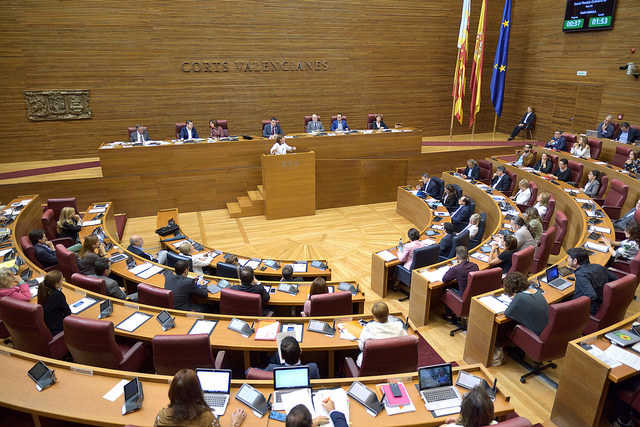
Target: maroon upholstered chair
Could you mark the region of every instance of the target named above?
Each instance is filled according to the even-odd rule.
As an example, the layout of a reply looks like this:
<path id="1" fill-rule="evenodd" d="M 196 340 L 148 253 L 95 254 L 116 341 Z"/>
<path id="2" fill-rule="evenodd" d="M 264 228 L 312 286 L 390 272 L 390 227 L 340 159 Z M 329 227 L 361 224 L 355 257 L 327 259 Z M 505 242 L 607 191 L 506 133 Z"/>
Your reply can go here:
<path id="1" fill-rule="evenodd" d="M 215 363 L 211 346 L 209 334 L 198 334 L 196 335 L 157 335 L 152 338 L 153 361 L 156 374 L 163 375 L 173 375 L 181 369 L 185 368 L 189 369 L 202 368 L 220 368 Z"/>
<path id="2" fill-rule="evenodd" d="M 629 156 L 629 152 L 633 150 L 634 146 L 628 146 L 620 144 L 616 145 L 615 155 L 610 163 L 619 167 L 623 168 L 625 163 Z"/>
<path id="3" fill-rule="evenodd" d="M 366 130 L 367 129 L 372 129 L 373 124 L 376 120 L 377 113 L 368 113 L 367 118 Z"/>
<path id="4" fill-rule="evenodd" d="M 91 277 L 78 273 L 74 273 L 71 277 L 71 283 L 82 288 L 92 292 L 98 293 L 103 295 L 107 295 L 106 287 L 104 279 L 99 279 L 95 277 Z"/>
<path id="5" fill-rule="evenodd" d="M 183 128 L 186 126 L 186 122 L 181 122 L 179 123 L 175 123 L 175 127 L 176 139 L 179 139 L 181 130 Z"/>
<path id="6" fill-rule="evenodd" d="M 246 292 L 229 289 L 221 289 L 220 308 L 220 314 L 237 315 L 262 316 L 263 312 L 262 303 L 262 299 L 260 294 Z"/>
<path id="7" fill-rule="evenodd" d="M 520 383 L 525 383 L 527 377 L 539 374 L 543 370 L 549 367 L 554 369 L 558 366 L 553 363 L 542 365 L 544 361 L 557 359 L 564 356 L 568 342 L 580 337 L 589 319 L 590 299 L 584 295 L 579 298 L 560 303 L 550 305 L 548 323 L 539 336 L 522 325 L 517 325 L 509 335 L 510 340 L 536 362 L 536 366 L 520 378 Z"/>
<path id="8" fill-rule="evenodd" d="M 583 176 L 584 170 L 584 166 L 582 163 L 573 161 L 574 160 L 568 160 L 568 167 L 571 173 L 571 182 L 573 182 L 575 186 L 579 186 L 581 182 Z"/>
<path id="9" fill-rule="evenodd" d="M 127 130 L 127 139 L 128 141 L 131 137 L 132 133 L 136 132 L 136 128 L 135 126 L 133 127 L 128 127 Z M 142 129 L 143 133 L 149 129 L 145 126 L 141 126 L 140 129 Z"/>
<path id="10" fill-rule="evenodd" d="M 534 247 L 528 247 L 518 251 L 513 254 L 512 259 L 512 264 L 511 268 L 508 272 L 519 272 L 528 277 L 533 260 L 535 249 Z"/>
<path id="11" fill-rule="evenodd" d="M 523 205 L 518 205 L 518 209 L 519 208 L 521 212 L 524 212 L 527 208 L 532 207 L 535 205 L 537 198 L 538 193 L 538 189 L 537 184 L 531 181 L 529 181 L 529 186 L 531 194 L 531 196 L 527 203 Z"/>
<path id="12" fill-rule="evenodd" d="M 66 281 L 71 281 L 71 276 L 75 273 L 80 273 L 77 264 L 77 258 L 75 254 L 60 244 L 57 244 L 55 247 L 57 260 L 58 260 L 58 267 L 57 269 L 61 271 Z"/>
<path id="13" fill-rule="evenodd" d="M 352 298 L 352 294 L 349 292 L 343 292 L 339 291 L 334 293 L 313 295 L 310 298 L 310 305 L 309 316 L 321 316 L 344 315 L 353 313 Z"/>
<path id="14" fill-rule="evenodd" d="M 553 238 L 553 242 L 552 244 L 550 253 L 554 255 L 559 255 L 565 236 L 567 232 L 568 224 L 568 219 L 566 215 L 562 211 L 558 210 L 555 217 L 555 224 L 556 232 Z"/>
<path id="15" fill-rule="evenodd" d="M 224 119 L 226 120 L 215 120 L 215 125 L 221 127 L 223 131 L 223 137 L 227 137 L 229 136 L 228 121 L 228 120 Z"/>
<path id="16" fill-rule="evenodd" d="M 542 217 L 543 229 L 547 229 L 552 218 L 554 213 L 555 209 L 556 202 L 554 197 L 552 196 L 551 196 L 547 207 L 547 211 L 543 218 Z"/>
<path id="17" fill-rule="evenodd" d="M 385 375 L 395 373 L 415 372 L 417 370 L 418 356 L 418 338 L 414 335 L 382 339 L 370 339 L 365 342 L 363 348 L 363 355 L 361 367 L 359 369 L 353 359 L 349 357 L 345 358 L 345 372 L 347 377 L 354 377 L 376 375 Z"/>
<path id="18" fill-rule="evenodd" d="M 0 318 L 11 336 L 12 343 L 16 349 L 41 356 L 59 359 L 63 358 L 68 352 L 65 342 L 64 331 L 53 336 L 44 321 L 43 309 L 41 305 L 28 302 L 9 297 L 0 298 Z"/>
<path id="19" fill-rule="evenodd" d="M 589 334 L 612 325 L 623 319 L 627 309 L 633 299 L 637 285 L 637 277 L 627 274 L 616 280 L 605 284 L 603 291 L 602 303 L 597 313 L 590 316 L 589 321 L 583 334 Z"/>
<path id="20" fill-rule="evenodd" d="M 478 295 L 497 289 L 503 286 L 502 279 L 502 269 L 498 267 L 469 273 L 467 285 L 462 295 L 458 295 L 456 291 L 452 289 L 448 289 L 443 294 L 441 298 L 442 302 L 446 306 L 459 318 L 464 318 L 468 317 L 469 313 L 471 298 Z M 463 321 L 463 325 L 451 331 L 449 336 L 453 336 L 456 332 L 466 330 L 466 326 Z"/>
<path id="21" fill-rule="evenodd" d="M 247 370 L 246 375 L 246 379 L 251 380 L 273 380 L 273 371 L 269 371 L 251 367 Z"/>
<path id="22" fill-rule="evenodd" d="M 598 193 L 594 199 L 594 201 L 599 204 L 598 205 L 602 206 L 604 203 L 605 194 L 608 188 L 609 180 L 608 176 L 603 174 L 600 177 L 600 185 Z"/>
<path id="23" fill-rule="evenodd" d="M 158 307 L 169 308 L 173 308 L 174 304 L 173 291 L 143 283 L 139 283 L 137 287 L 138 299 L 138 303 Z"/>
<path id="24" fill-rule="evenodd" d="M 70 198 L 53 198 L 47 200 L 47 208 L 54 210 L 54 218 L 56 222 L 59 218 L 60 212 L 64 207 L 73 207 L 77 214 L 78 210 L 77 205 L 77 201 L 75 197 Z"/>
<path id="25" fill-rule="evenodd" d="M 492 427 L 530 427 L 532 426 L 531 422 L 527 419 L 523 417 L 515 417 L 498 423 L 493 425 Z M 485 426 L 483 427 L 487 427 L 489 426 Z"/>
<path id="26" fill-rule="evenodd" d="M 616 179 L 611 179 L 609 187 L 610 187 L 602 206 L 603 209 L 611 219 L 619 219 L 622 207 L 626 200 L 628 193 L 629 187 L 621 181 Z"/>
<path id="27" fill-rule="evenodd" d="M 142 342 L 138 342 L 132 346 L 117 343 L 115 338 L 113 322 L 109 321 L 85 318 L 69 315 L 63 321 L 66 344 L 75 362 L 104 368 L 131 371 L 139 371 L 146 359 L 146 351 Z"/>
<path id="28" fill-rule="evenodd" d="M 534 252 L 533 263 L 531 264 L 530 273 L 534 274 L 543 270 L 546 269 L 551 250 L 556 233 L 556 227 L 552 226 L 542 234 L 540 241 Z"/>
<path id="29" fill-rule="evenodd" d="M 590 147 L 590 155 L 592 159 L 599 159 L 602 150 L 603 144 L 601 140 L 595 138 L 589 137 L 588 138 L 588 144 Z"/>
<path id="30" fill-rule="evenodd" d="M 307 126 L 308 122 L 310 122 L 312 120 L 312 116 L 310 115 L 305 115 L 304 118 L 304 131 L 306 131 Z M 318 114 L 318 121 L 322 120 L 321 119 L 321 118 Z"/>
<path id="31" fill-rule="evenodd" d="M 20 244 L 22 249 L 24 253 L 30 261 L 34 263 L 38 268 L 42 269 L 47 272 L 58 268 L 58 266 L 56 265 L 45 268 L 43 266 L 39 261 L 35 255 L 35 249 L 28 236 L 21 236 L 20 239 Z"/>
<path id="32" fill-rule="evenodd" d="M 487 185 L 491 185 L 491 179 L 493 175 L 493 163 L 489 161 L 485 160 L 479 160 L 477 161 L 480 171 L 479 180 Z"/>

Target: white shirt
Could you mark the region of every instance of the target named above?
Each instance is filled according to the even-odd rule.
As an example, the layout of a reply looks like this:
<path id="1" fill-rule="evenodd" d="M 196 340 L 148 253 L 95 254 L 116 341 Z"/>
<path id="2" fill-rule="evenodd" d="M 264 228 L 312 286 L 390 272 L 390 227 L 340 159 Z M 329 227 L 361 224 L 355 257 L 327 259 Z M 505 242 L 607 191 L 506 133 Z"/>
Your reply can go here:
<path id="1" fill-rule="evenodd" d="M 574 144 L 571 149 L 571 154 L 581 158 L 588 159 L 590 159 L 590 147 L 589 145 L 585 145 L 585 146 L 581 148 L 577 145 L 579 144 Z"/>
<path id="2" fill-rule="evenodd" d="M 531 196 L 531 192 L 530 188 L 528 188 L 524 190 L 519 190 L 515 198 L 515 203 L 518 204 L 522 205 L 526 204 L 529 200 Z"/>
<path id="3" fill-rule="evenodd" d="M 283 155 L 294 150 L 293 149 L 292 147 L 287 145 L 283 140 L 280 144 L 276 141 L 270 150 L 270 154 L 275 155 Z"/>
<path id="4" fill-rule="evenodd" d="M 407 335 L 403 322 L 389 318 L 387 322 L 381 323 L 374 320 L 365 325 L 358 341 L 359 348 L 362 350 L 366 341 L 370 339 L 380 339 L 396 337 Z M 358 356 L 356 363 L 358 367 L 361 367 L 363 354 L 361 352 Z"/>

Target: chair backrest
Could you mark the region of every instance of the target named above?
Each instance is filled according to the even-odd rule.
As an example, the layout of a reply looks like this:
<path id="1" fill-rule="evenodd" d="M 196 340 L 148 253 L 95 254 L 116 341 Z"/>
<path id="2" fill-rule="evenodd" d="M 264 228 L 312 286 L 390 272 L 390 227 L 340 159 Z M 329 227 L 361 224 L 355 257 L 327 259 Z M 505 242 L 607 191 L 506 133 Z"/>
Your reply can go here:
<path id="1" fill-rule="evenodd" d="M 224 263 L 219 261 L 216 266 L 216 276 L 229 278 L 238 279 L 238 268 L 236 265 Z"/>
<path id="2" fill-rule="evenodd" d="M 378 375 L 383 375 L 395 373 L 414 372 L 417 370 L 418 358 L 418 337 L 413 335 L 381 339 L 370 339 L 365 341 L 363 349 L 363 354 L 361 368 L 359 372 L 359 376 Z"/>
<path id="3" fill-rule="evenodd" d="M 625 163 L 629 156 L 629 152 L 633 150 L 633 147 L 620 144 L 616 146 L 615 154 L 611 162 L 613 164 L 619 167 L 624 167 L 624 163 Z"/>
<path id="4" fill-rule="evenodd" d="M 56 222 L 59 218 L 60 212 L 64 207 L 73 207 L 76 213 L 78 212 L 77 201 L 75 197 L 71 197 L 69 198 L 53 198 L 47 200 L 47 208 L 54 210 L 54 217 Z"/>
<path id="5" fill-rule="evenodd" d="M 372 125 L 376 120 L 377 113 L 368 113 L 367 118 L 367 124 L 366 129 L 368 129 L 372 128 Z"/>
<path id="6" fill-rule="evenodd" d="M 483 160 L 481 159 L 477 161 L 480 170 L 479 179 L 479 180 L 485 182 L 490 181 L 491 178 L 493 174 L 493 165 L 491 161 Z"/>
<path id="7" fill-rule="evenodd" d="M 133 127 L 128 127 L 127 130 L 127 138 L 130 138 L 133 133 L 136 132 L 136 128 L 135 126 Z M 146 126 L 141 126 L 140 128 L 143 132 L 143 133 L 148 130 Z"/>
<path id="8" fill-rule="evenodd" d="M 47 208 L 43 213 L 41 219 L 43 229 L 48 240 L 52 240 L 58 238 L 57 231 L 57 223 L 53 209 Z"/>
<path id="9" fill-rule="evenodd" d="M 462 296 L 463 305 L 460 316 L 466 317 L 469 314 L 470 304 L 472 297 L 498 289 L 503 286 L 502 277 L 502 269 L 499 267 L 471 272 L 468 275 L 467 285 Z"/>
<path id="10" fill-rule="evenodd" d="M 56 255 L 58 262 L 58 268 L 62 273 L 66 281 L 70 281 L 73 274 L 79 272 L 77 264 L 77 258 L 75 254 L 60 244 L 56 244 L 55 247 Z"/>
<path id="11" fill-rule="evenodd" d="M 511 268 L 508 272 L 519 272 L 527 276 L 528 276 L 531 265 L 533 263 L 533 259 L 535 248 L 533 247 L 528 247 L 518 251 L 513 254 L 512 259 L 512 264 Z"/>
<path id="12" fill-rule="evenodd" d="M 629 187 L 621 181 L 613 178 L 610 182 L 609 189 L 606 196 L 604 203 L 605 206 L 622 207 L 626 200 L 628 193 Z"/>
<path id="13" fill-rule="evenodd" d="M 637 285 L 637 280 L 632 274 L 627 274 L 616 280 L 605 284 L 603 291 L 602 303 L 597 313 L 591 317 L 595 324 L 588 326 L 587 334 L 591 332 L 589 329 L 598 330 L 605 328 L 623 319 L 628 308 L 634 297 Z"/>
<path id="14" fill-rule="evenodd" d="M 580 183 L 582 179 L 584 170 L 584 166 L 582 163 L 573 161 L 574 160 L 568 160 L 568 166 L 570 170 L 571 174 L 571 181 L 576 183 L 576 185 L 580 185 Z"/>
<path id="15" fill-rule="evenodd" d="M 484 233 L 486 228 L 486 224 L 487 216 L 483 211 L 480 215 L 480 219 L 478 225 L 478 231 L 475 237 L 469 241 L 468 249 L 471 249 L 479 245 L 483 239 Z"/>
<path id="16" fill-rule="evenodd" d="M 252 367 L 247 370 L 246 377 L 247 380 L 273 380 L 273 371 L 269 371 L 257 368 Z"/>
<path id="17" fill-rule="evenodd" d="M 590 155 L 592 159 L 599 159 L 602 150 L 603 144 L 601 140 L 595 138 L 589 137 L 588 138 L 588 144 L 590 147 Z"/>
<path id="18" fill-rule="evenodd" d="M 105 281 L 94 277 L 90 277 L 79 273 L 74 273 L 71 277 L 71 283 L 89 291 L 99 293 L 103 295 L 107 295 Z"/>
<path id="19" fill-rule="evenodd" d="M 548 228 L 549 224 L 550 223 L 554 213 L 555 209 L 556 202 L 554 197 L 552 195 L 549 200 L 546 213 L 542 219 L 544 229 Z"/>
<path id="20" fill-rule="evenodd" d="M 170 290 L 143 283 L 139 283 L 137 287 L 138 297 L 138 301 L 142 304 L 167 308 L 174 308 L 174 303 L 173 292 Z"/>
<path id="21" fill-rule="evenodd" d="M 240 291 L 229 289 L 221 289 L 220 308 L 220 314 L 237 315 L 262 316 L 262 299 L 260 294 Z"/>
<path id="22" fill-rule="evenodd" d="M 322 294 L 312 295 L 310 298 L 310 305 L 309 316 L 321 316 L 344 315 L 353 314 L 352 297 L 351 292 L 335 292 L 328 294 Z"/>
<path id="23" fill-rule="evenodd" d="M 124 352 L 116 343 L 114 331 L 114 324 L 110 321 L 78 317 L 73 315 L 68 315 L 63 321 L 65 337 L 65 341 L 70 352 L 73 357 L 74 362 L 83 364 L 112 369 L 118 369 L 120 364 L 124 357 Z"/>
<path id="24" fill-rule="evenodd" d="M 181 129 L 185 127 L 186 126 L 186 122 L 175 123 L 176 138 L 179 138 L 180 136 Z"/>
<path id="25" fill-rule="evenodd" d="M 209 334 L 197 334 L 195 335 L 157 335 L 152 338 L 152 343 L 153 361 L 156 374 L 163 375 L 173 375 L 181 369 L 210 368 L 214 368 L 214 361 L 211 346 Z"/>
<path id="26" fill-rule="evenodd" d="M 459 245 L 460 246 L 468 247 L 469 243 L 469 231 L 467 230 L 462 233 L 457 234 L 454 238 L 454 244 L 451 249 L 447 257 L 448 258 L 452 258 L 456 256 L 456 249 Z"/>
<path id="27" fill-rule="evenodd" d="M 413 259 L 411 267 L 411 270 L 431 265 L 438 262 L 439 254 L 440 250 L 440 246 L 436 243 L 423 247 L 414 250 L 413 255 Z"/>
<path id="28" fill-rule="evenodd" d="M 598 199 L 603 199 L 607 189 L 608 189 L 609 179 L 607 175 L 603 174 L 600 177 L 600 184 L 597 196 L 595 197 Z"/>
<path id="29" fill-rule="evenodd" d="M 11 297 L 5 297 L 0 299 L 0 317 L 11 336 L 12 343 L 16 349 L 41 356 L 50 357 L 49 344 L 52 338 L 51 332 L 47 327 L 44 321 L 43 309 L 41 305 L 19 300 Z"/>
<path id="30" fill-rule="evenodd" d="M 555 255 L 559 254 L 562 247 L 563 242 L 567 232 L 568 224 L 568 218 L 563 211 L 559 210 L 555 214 L 555 225 L 556 231 L 553 240 L 550 253 Z"/>
<path id="31" fill-rule="evenodd" d="M 549 305 L 548 324 L 538 337 L 542 343 L 542 348 L 539 352 L 543 360 L 552 360 L 564 356 L 568 342 L 581 336 L 589 317 L 590 300 L 587 296 L 583 296 L 568 301 Z"/>
<path id="32" fill-rule="evenodd" d="M 20 244 L 23 251 L 27 258 L 39 267 L 39 268 L 44 269 L 43 265 L 39 262 L 35 254 L 35 249 L 28 236 L 20 236 Z"/>
<path id="33" fill-rule="evenodd" d="M 535 249 L 533 260 L 530 269 L 530 273 L 534 274 L 547 268 L 548 261 L 553 243 L 553 239 L 555 238 L 556 234 L 556 229 L 555 225 L 545 231 L 541 236 L 539 243 Z"/>
<path id="34" fill-rule="evenodd" d="M 192 261 L 191 257 L 186 256 L 172 252 L 168 251 L 167 254 L 167 265 L 172 268 L 175 267 L 176 262 L 179 261 L 186 261 L 189 265 L 189 270 L 193 271 L 192 270 Z"/>

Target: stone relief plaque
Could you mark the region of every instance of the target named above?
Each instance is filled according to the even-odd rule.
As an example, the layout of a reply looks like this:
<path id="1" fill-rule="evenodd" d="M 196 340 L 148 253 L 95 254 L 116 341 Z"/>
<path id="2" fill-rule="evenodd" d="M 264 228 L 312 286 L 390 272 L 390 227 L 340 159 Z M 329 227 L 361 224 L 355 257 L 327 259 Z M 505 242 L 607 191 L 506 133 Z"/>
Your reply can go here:
<path id="1" fill-rule="evenodd" d="M 89 90 L 55 90 L 33 91 L 24 90 L 28 118 L 33 121 L 56 120 L 67 120 L 86 119 L 91 118 L 91 111 L 89 108 Z"/>

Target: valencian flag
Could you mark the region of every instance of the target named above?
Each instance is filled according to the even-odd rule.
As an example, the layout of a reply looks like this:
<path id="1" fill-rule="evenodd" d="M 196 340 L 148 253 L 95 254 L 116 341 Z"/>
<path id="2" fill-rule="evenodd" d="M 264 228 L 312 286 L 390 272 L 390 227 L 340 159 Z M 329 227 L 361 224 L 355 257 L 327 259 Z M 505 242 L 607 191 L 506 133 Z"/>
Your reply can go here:
<path id="1" fill-rule="evenodd" d="M 470 81 L 470 87 L 472 94 L 470 120 L 469 126 L 472 127 L 474 123 L 476 115 L 480 111 L 481 99 L 481 89 L 483 62 L 485 43 L 486 13 L 485 15 L 486 5 L 486 0 L 482 0 L 482 4 L 477 33 L 475 49 Z"/>
<path id="2" fill-rule="evenodd" d="M 463 4 L 461 20 L 458 41 L 459 54 L 457 60 L 455 72 L 453 92 L 452 95 L 454 98 L 454 113 L 460 124 L 462 124 L 463 116 L 463 110 L 462 105 L 464 97 L 465 83 L 465 76 L 467 53 L 468 32 L 470 12 L 471 0 L 464 0 Z"/>
<path id="3" fill-rule="evenodd" d="M 503 104 L 508 58 L 509 41 L 511 24 L 511 0 L 505 0 L 504 10 L 500 28 L 500 32 L 493 68 L 493 72 L 491 82 L 491 97 L 495 112 L 499 116 L 501 116 Z"/>

